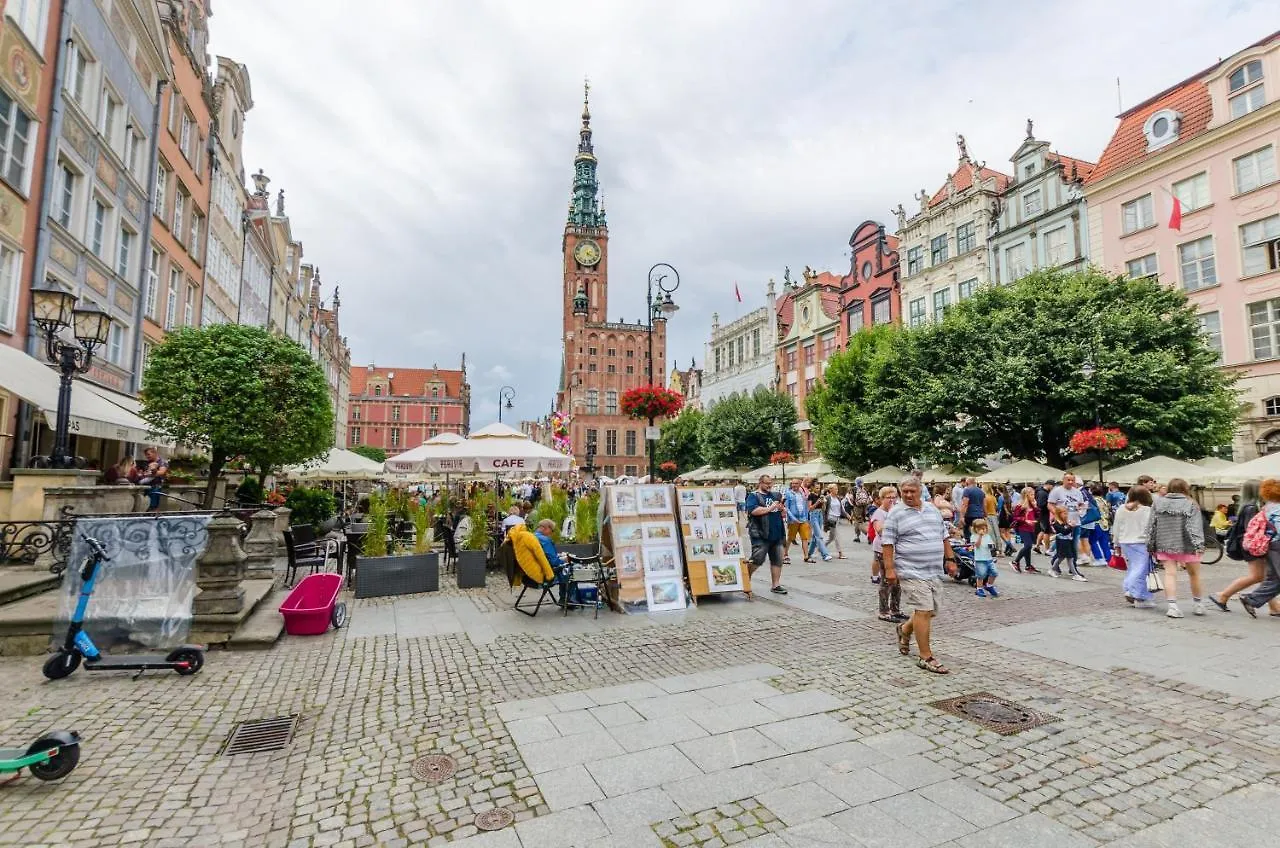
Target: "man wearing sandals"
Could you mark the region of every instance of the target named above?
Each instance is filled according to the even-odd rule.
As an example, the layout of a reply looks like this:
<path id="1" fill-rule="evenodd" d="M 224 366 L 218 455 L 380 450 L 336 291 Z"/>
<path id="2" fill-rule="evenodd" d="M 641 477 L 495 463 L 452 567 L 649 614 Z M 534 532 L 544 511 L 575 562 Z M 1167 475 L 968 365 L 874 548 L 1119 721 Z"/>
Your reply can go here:
<path id="1" fill-rule="evenodd" d="M 915 637 L 919 654 L 918 667 L 934 673 L 946 674 L 950 671 L 934 657 L 930 647 L 931 622 L 939 611 L 944 571 L 951 574 L 956 564 L 941 513 L 930 503 L 922 500 L 922 484 L 912 476 L 899 483 L 900 502 L 890 511 L 883 528 L 883 566 L 885 580 L 897 579 L 901 592 L 902 604 L 911 611 L 911 619 L 896 626 L 900 654 L 909 655 L 911 637 Z"/>

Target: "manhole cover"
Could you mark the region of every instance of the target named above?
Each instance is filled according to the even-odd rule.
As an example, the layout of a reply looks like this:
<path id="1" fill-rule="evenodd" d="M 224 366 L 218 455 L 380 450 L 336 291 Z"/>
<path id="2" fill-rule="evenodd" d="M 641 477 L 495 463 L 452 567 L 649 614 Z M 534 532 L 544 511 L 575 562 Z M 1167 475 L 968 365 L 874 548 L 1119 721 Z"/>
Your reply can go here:
<path id="1" fill-rule="evenodd" d="M 478 814 L 475 818 L 475 825 L 479 830 L 486 831 L 498 830 L 511 824 L 514 820 L 514 814 L 507 808 L 495 808 Z"/>
<path id="2" fill-rule="evenodd" d="M 222 756 L 229 756 L 237 754 L 277 750 L 284 749 L 291 740 L 299 717 L 294 715 L 242 722 L 236 725 L 223 747 Z"/>
<path id="3" fill-rule="evenodd" d="M 931 706 L 965 719 L 1003 735 L 1007 735 L 1061 720 L 1056 716 L 1044 714 L 986 692 L 980 692 L 935 702 Z"/>
<path id="4" fill-rule="evenodd" d="M 432 785 L 438 784 L 448 779 L 454 775 L 457 769 L 457 763 L 453 758 L 446 755 L 428 755 L 419 758 L 413 762 L 411 769 L 414 776 Z"/>

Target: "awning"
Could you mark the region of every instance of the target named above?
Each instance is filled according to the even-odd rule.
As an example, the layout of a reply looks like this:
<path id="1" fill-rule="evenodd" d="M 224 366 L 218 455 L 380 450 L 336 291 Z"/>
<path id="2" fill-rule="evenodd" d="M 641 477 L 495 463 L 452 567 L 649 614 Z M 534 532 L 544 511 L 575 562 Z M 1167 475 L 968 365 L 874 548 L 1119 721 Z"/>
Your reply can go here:
<path id="1" fill-rule="evenodd" d="M 78 379 L 73 386 L 71 398 L 70 433 L 82 436 L 151 444 L 159 443 L 150 433 L 148 425 L 142 418 L 121 403 L 134 400 L 120 394 L 121 402 L 114 402 L 104 395 L 118 395 Z M 16 348 L 0 345 L 0 387 L 20 397 L 42 410 L 50 427 L 55 427 L 60 376 L 52 368 Z"/>

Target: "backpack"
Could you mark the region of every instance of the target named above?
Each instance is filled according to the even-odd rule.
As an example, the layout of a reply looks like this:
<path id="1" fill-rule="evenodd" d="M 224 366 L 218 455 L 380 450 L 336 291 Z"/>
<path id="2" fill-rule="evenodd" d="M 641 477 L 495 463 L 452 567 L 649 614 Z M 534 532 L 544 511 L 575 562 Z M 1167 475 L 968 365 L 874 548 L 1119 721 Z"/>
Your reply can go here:
<path id="1" fill-rule="evenodd" d="M 1240 515 L 1229 529 L 1223 543 L 1224 553 L 1230 560 L 1241 561 L 1248 559 L 1243 546 L 1243 539 L 1246 527 L 1251 522 Z"/>
<path id="2" fill-rule="evenodd" d="M 864 488 L 859 488 L 855 496 L 855 504 L 864 507 L 870 505 L 872 501 L 870 494 Z"/>
<path id="3" fill-rule="evenodd" d="M 1266 555 L 1269 549 L 1275 533 L 1265 512 L 1261 510 L 1251 518 L 1243 535 L 1242 545 L 1245 552 L 1252 557 L 1260 557 Z"/>

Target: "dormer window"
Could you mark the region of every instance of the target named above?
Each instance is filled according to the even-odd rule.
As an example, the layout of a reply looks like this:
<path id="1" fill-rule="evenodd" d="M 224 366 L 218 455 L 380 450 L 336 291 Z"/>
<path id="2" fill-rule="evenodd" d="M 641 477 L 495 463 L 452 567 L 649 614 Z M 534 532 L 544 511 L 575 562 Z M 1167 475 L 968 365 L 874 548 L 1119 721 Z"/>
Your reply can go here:
<path id="1" fill-rule="evenodd" d="M 1182 116 L 1176 111 L 1166 109 L 1157 111 L 1150 116 L 1144 126 L 1144 133 L 1147 139 L 1149 151 L 1157 149 L 1177 140 Z"/>
<path id="2" fill-rule="evenodd" d="M 1243 65 L 1231 74 L 1228 81 L 1228 100 L 1232 119 L 1238 118 L 1262 107 L 1265 103 L 1262 64 L 1260 60 L 1253 60 Z"/>
<path id="3" fill-rule="evenodd" d="M 382 387 L 379 385 L 375 385 L 373 392 L 374 396 L 382 396 Z"/>

